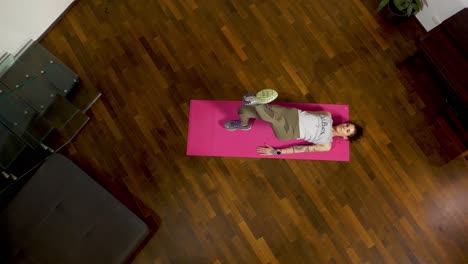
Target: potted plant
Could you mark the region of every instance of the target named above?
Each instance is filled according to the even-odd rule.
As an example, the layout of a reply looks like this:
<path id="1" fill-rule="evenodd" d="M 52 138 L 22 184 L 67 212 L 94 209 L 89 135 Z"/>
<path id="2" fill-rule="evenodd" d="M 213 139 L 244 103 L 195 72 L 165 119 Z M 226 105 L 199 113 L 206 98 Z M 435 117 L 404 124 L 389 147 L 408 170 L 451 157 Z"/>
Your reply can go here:
<path id="1" fill-rule="evenodd" d="M 378 12 L 383 10 L 385 19 L 390 22 L 400 22 L 422 10 L 425 4 L 427 6 L 426 0 L 382 0 L 378 6 Z M 385 10 L 384 7 L 388 7 Z"/>

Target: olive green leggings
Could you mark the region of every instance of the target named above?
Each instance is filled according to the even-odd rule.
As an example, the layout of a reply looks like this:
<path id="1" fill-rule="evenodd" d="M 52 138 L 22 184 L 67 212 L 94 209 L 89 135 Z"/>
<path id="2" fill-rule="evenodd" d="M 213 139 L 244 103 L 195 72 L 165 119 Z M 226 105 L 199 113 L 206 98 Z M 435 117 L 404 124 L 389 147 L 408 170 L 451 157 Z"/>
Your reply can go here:
<path id="1" fill-rule="evenodd" d="M 259 119 L 268 122 L 271 126 L 276 137 L 281 140 L 288 140 L 295 139 L 299 138 L 299 123 L 298 110 L 295 108 L 291 108 L 274 105 L 265 105 L 247 106 L 245 105 L 239 108 L 238 113 L 242 124 L 247 124 L 250 118 Z"/>

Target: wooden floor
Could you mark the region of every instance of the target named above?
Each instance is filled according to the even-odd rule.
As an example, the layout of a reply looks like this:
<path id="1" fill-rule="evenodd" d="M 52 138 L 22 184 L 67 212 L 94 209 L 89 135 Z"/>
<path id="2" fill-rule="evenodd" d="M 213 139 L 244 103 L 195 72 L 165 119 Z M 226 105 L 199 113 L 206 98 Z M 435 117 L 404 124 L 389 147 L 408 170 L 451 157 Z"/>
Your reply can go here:
<path id="1" fill-rule="evenodd" d="M 132 195 L 145 206 L 157 213 L 160 219 L 160 228 L 134 259 L 134 263 L 468 263 L 468 165 L 464 156 L 446 158 L 443 138 L 459 149 L 457 138 L 439 115 L 426 115 L 431 106 L 417 90 L 413 81 L 396 66 L 416 52 L 416 39 L 424 33 L 415 19 L 395 27 L 387 24 L 375 13 L 377 2 L 373 0 L 340 1 L 336 0 L 297 1 L 289 0 L 127 0 L 79 0 L 45 37 L 41 42 L 81 76 L 85 87 L 96 87 L 104 95 L 90 110 L 91 121 L 64 153 L 95 177 L 124 183 Z M 351 117 L 365 126 L 366 136 L 359 142 L 351 146 L 351 162 L 335 162 L 199 157 L 185 156 L 189 105 L 189 99 L 237 100 L 246 93 L 270 86 L 280 92 L 279 101 L 349 104 Z"/>

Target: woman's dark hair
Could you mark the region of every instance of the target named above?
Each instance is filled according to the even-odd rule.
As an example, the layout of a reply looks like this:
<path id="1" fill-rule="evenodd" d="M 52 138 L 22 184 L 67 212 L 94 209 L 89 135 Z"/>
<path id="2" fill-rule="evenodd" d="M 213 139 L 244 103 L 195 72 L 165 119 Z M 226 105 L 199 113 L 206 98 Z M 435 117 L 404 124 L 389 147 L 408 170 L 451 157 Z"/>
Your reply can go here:
<path id="1" fill-rule="evenodd" d="M 355 129 L 355 130 L 353 134 L 348 136 L 348 140 L 351 142 L 359 140 L 363 135 L 363 128 L 359 125 L 354 122 L 350 121 L 346 123 L 348 123 L 354 125 Z"/>

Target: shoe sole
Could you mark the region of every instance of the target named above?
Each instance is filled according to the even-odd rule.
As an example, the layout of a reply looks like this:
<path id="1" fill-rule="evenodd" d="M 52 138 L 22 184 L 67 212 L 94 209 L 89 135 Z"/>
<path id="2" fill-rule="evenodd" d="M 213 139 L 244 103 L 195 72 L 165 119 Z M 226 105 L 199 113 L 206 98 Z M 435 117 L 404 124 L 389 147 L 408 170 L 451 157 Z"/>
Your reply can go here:
<path id="1" fill-rule="evenodd" d="M 256 94 L 256 98 L 258 101 L 259 102 L 265 104 L 273 101 L 278 97 L 278 93 L 275 90 L 271 89 L 263 89 Z"/>
<path id="2" fill-rule="evenodd" d="M 271 89 L 263 89 L 256 94 L 254 100 L 256 101 L 252 102 L 243 100 L 245 105 L 254 105 L 267 104 L 273 101 L 278 97 L 278 93 L 275 90 Z"/>
<path id="3" fill-rule="evenodd" d="M 251 129 L 251 127 L 247 128 L 249 129 L 235 128 L 232 129 L 224 128 L 228 131 L 234 131 L 238 130 L 247 131 Z"/>
<path id="4" fill-rule="evenodd" d="M 253 127 L 251 126 L 247 128 L 239 128 L 241 127 L 237 128 L 228 128 L 224 127 L 225 130 L 231 131 L 242 130 L 246 131 L 251 129 Z"/>

